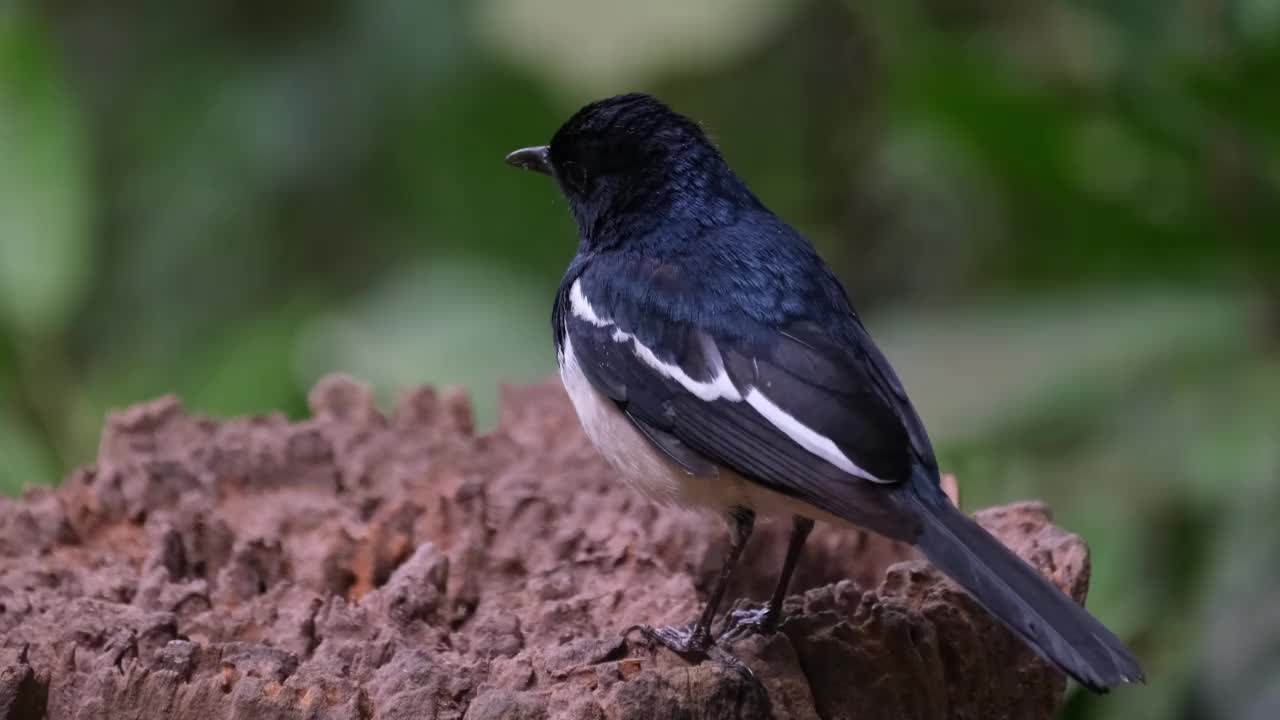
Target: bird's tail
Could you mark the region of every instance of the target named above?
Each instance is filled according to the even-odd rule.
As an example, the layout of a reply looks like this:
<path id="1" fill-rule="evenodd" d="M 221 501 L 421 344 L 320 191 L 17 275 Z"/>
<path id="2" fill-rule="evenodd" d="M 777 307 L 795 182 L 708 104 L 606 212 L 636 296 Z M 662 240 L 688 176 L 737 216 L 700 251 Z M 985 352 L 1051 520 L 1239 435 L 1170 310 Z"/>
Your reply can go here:
<path id="1" fill-rule="evenodd" d="M 1024 639 L 1024 641 L 1075 679 L 1097 693 L 1125 682 L 1145 681 L 1135 656 L 1100 622 L 953 505 L 932 482 L 923 487 L 904 488 L 904 495 L 922 520 L 922 531 L 917 544 L 928 559 L 972 595 L 985 609 Z"/>

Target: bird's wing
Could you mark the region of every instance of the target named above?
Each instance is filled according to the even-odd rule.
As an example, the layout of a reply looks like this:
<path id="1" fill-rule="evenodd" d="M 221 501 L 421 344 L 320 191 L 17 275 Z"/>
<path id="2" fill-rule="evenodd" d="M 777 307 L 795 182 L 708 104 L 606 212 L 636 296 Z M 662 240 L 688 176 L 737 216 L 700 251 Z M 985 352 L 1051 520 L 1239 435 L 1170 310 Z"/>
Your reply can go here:
<path id="1" fill-rule="evenodd" d="M 780 493 L 795 497 L 857 524 L 898 537 L 909 531 L 885 516 L 893 512 L 884 489 L 910 479 L 913 461 L 911 438 L 895 399 L 896 378 L 877 367 L 883 356 L 836 345 L 819 327 L 799 321 L 777 330 L 741 321 L 738 334 L 714 333 L 663 311 L 641 297 L 630 301 L 627 293 L 596 291 L 580 278 L 567 284 L 557 300 L 555 318 L 560 353 L 572 356 L 592 385 L 616 404 L 651 442 L 692 475 L 710 474 L 718 464 Z"/>

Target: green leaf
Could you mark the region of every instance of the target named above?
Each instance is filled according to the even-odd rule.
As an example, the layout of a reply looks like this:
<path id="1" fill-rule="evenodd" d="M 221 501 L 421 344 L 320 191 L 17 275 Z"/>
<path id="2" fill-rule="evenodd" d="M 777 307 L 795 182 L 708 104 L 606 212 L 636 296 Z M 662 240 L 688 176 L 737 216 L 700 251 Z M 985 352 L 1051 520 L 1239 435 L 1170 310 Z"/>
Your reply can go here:
<path id="1" fill-rule="evenodd" d="M 84 144 L 78 114 L 42 31 L 33 18 L 16 4 L 0 11 L 0 159 L 0 287 L 0 319 L 22 334 L 46 334 L 61 327 L 86 283 L 89 260 L 88 218 Z"/>

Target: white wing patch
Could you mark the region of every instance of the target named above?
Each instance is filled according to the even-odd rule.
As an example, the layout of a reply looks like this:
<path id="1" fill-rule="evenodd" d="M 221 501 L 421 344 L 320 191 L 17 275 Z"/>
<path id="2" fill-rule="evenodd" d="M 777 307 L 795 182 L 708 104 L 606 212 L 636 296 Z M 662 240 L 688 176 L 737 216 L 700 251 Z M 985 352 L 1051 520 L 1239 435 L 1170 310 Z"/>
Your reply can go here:
<path id="1" fill-rule="evenodd" d="M 753 387 L 747 392 L 746 402 L 773 425 L 806 450 L 831 463 L 845 472 L 876 483 L 888 482 L 878 478 L 852 462 L 836 445 L 832 440 L 818 433 L 802 423 L 766 397 L 757 389 Z"/>
<path id="2" fill-rule="evenodd" d="M 708 341 L 708 350 L 715 352 L 717 374 L 709 381 L 698 381 L 689 376 L 686 371 L 677 365 L 663 362 L 654 352 L 631 334 L 615 327 L 612 338 L 616 343 L 633 343 L 633 350 L 637 357 L 664 377 L 675 380 L 690 393 L 702 400 L 710 402 L 721 398 L 734 402 L 742 401 L 742 396 L 725 371 L 713 344 Z M 576 279 L 570 290 L 570 304 L 573 315 L 597 327 L 603 328 L 615 325 L 612 319 L 602 317 L 592 306 L 581 289 L 581 281 Z"/>
<path id="3" fill-rule="evenodd" d="M 877 483 L 892 482 L 880 479 L 852 462 L 832 440 L 807 426 L 773 402 L 754 387 L 746 387 L 745 401 L 771 424 L 804 449 L 852 475 Z M 741 402 L 745 397 L 728 377 L 718 350 L 709 338 L 705 338 L 705 352 L 715 365 L 716 375 L 708 381 L 698 381 L 689 376 L 685 370 L 677 365 L 664 362 L 650 349 L 631 334 L 615 327 L 611 337 L 617 343 L 631 343 L 636 357 L 667 379 L 674 380 L 696 397 L 707 402 L 723 399 L 733 402 Z M 580 280 L 574 280 L 569 297 L 572 315 L 602 329 L 614 325 L 614 321 L 597 313 L 583 293 Z"/>
<path id="4" fill-rule="evenodd" d="M 604 327 L 613 324 L 613 320 L 600 318 L 582 292 L 580 279 L 575 281 L 570 290 L 570 304 L 573 315 L 580 318 L 597 327 Z"/>
<path id="5" fill-rule="evenodd" d="M 722 398 L 734 402 L 740 402 L 743 398 L 726 373 L 722 365 L 717 365 L 717 373 L 711 380 L 704 382 L 695 380 L 677 365 L 665 363 L 649 348 L 640 343 L 638 339 L 632 338 L 636 355 L 648 365 L 665 377 L 676 380 L 681 386 L 700 399 L 709 402 Z M 626 335 L 619 330 L 614 336 L 616 340 L 620 334 Z"/>

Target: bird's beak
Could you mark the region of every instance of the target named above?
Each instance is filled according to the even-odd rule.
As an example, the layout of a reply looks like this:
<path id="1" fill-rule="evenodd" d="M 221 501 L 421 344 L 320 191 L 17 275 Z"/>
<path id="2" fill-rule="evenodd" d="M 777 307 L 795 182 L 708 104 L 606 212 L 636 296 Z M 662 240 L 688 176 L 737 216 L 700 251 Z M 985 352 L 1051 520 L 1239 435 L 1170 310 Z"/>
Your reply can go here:
<path id="1" fill-rule="evenodd" d="M 519 149 L 507 155 L 505 159 L 509 165 L 551 176 L 551 166 L 549 158 L 549 146 L 537 146 Z"/>

